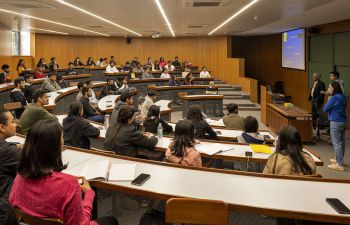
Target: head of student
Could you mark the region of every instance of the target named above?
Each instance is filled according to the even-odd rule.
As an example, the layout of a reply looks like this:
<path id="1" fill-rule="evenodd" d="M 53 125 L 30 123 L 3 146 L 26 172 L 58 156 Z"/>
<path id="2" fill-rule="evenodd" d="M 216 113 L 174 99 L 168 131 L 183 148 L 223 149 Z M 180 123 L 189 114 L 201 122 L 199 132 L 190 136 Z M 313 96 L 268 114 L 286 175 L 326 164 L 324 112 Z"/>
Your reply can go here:
<path id="1" fill-rule="evenodd" d="M 179 56 L 175 56 L 175 61 L 178 61 L 179 58 L 177 57 Z"/>
<path id="2" fill-rule="evenodd" d="M 2 66 L 2 70 L 6 73 L 10 73 L 10 68 L 8 64 L 3 64 Z"/>
<path id="3" fill-rule="evenodd" d="M 147 96 L 154 100 L 156 99 L 157 93 L 154 91 L 152 90 L 148 92 Z"/>
<path id="4" fill-rule="evenodd" d="M 255 117 L 251 116 L 247 116 L 244 120 L 244 131 L 247 133 L 254 133 L 258 132 L 258 128 L 259 126 L 258 122 Z"/>
<path id="5" fill-rule="evenodd" d="M 24 63 L 25 65 L 25 63 L 24 59 L 19 59 L 17 66 L 17 69 L 22 66 L 25 67 Z"/>
<path id="6" fill-rule="evenodd" d="M 132 105 L 133 103 L 133 95 L 128 91 L 126 91 L 122 93 L 120 97 L 120 101 L 125 102 L 127 106 L 128 105 Z"/>
<path id="7" fill-rule="evenodd" d="M 25 85 L 24 79 L 22 78 L 16 78 L 14 81 L 14 86 L 18 89 L 24 89 Z"/>
<path id="8" fill-rule="evenodd" d="M 82 117 L 83 113 L 83 106 L 81 102 L 77 101 L 74 102 L 70 105 L 69 110 L 68 116 Z"/>
<path id="9" fill-rule="evenodd" d="M 73 62 L 69 62 L 68 65 L 69 68 L 73 68 L 74 67 L 74 63 Z"/>
<path id="10" fill-rule="evenodd" d="M 191 80 L 193 77 L 191 72 L 190 72 L 186 75 L 185 79 L 186 77 L 186 80 Z"/>
<path id="11" fill-rule="evenodd" d="M 171 76 L 171 80 L 177 81 L 175 80 L 177 80 L 177 76 L 175 74 Z"/>
<path id="12" fill-rule="evenodd" d="M 329 77 L 330 75 L 330 80 L 333 81 L 334 81 L 340 78 L 338 77 L 340 76 L 339 72 L 333 71 L 331 73 L 330 71 Z"/>
<path id="13" fill-rule="evenodd" d="M 109 63 L 111 67 L 114 67 L 115 65 L 115 61 L 112 61 L 112 59 Z"/>
<path id="14" fill-rule="evenodd" d="M 231 103 L 227 105 L 227 110 L 229 114 L 238 114 L 238 106 L 236 104 L 232 103 Z"/>
<path id="15" fill-rule="evenodd" d="M 15 135 L 17 125 L 13 116 L 11 112 L 3 109 L 0 109 L 0 138 L 4 140 Z"/>
<path id="16" fill-rule="evenodd" d="M 45 64 L 45 59 L 44 58 L 40 58 L 37 65 L 40 65 Z"/>
<path id="17" fill-rule="evenodd" d="M 82 95 L 86 97 L 91 97 L 92 95 L 92 89 L 90 87 L 84 86 L 82 89 Z"/>
<path id="18" fill-rule="evenodd" d="M 214 81 L 210 81 L 209 84 L 210 87 L 212 88 L 216 88 L 215 83 Z"/>
<path id="19" fill-rule="evenodd" d="M 279 136 L 276 147 L 276 153 L 279 153 L 283 155 L 287 155 L 292 159 L 292 163 L 296 171 L 300 171 L 300 169 L 303 174 L 312 174 L 312 170 L 305 160 L 302 154 L 302 144 L 301 137 L 298 131 L 295 127 L 291 126 L 285 126 L 280 130 L 279 135 Z"/>
<path id="20" fill-rule="evenodd" d="M 29 74 L 26 74 L 25 78 L 25 82 L 31 84 L 33 81 L 33 74 L 27 73 Z"/>
<path id="21" fill-rule="evenodd" d="M 186 120 L 181 120 L 176 124 L 175 129 L 175 134 L 171 147 L 171 153 L 179 157 L 183 157 L 184 155 L 184 147 L 193 147 L 194 145 L 194 126 L 192 120 L 188 120 L 184 119 Z"/>
<path id="22" fill-rule="evenodd" d="M 207 67 L 205 66 L 203 66 L 202 69 L 202 71 L 205 71 L 203 72 L 207 71 Z"/>
<path id="23" fill-rule="evenodd" d="M 313 81 L 317 81 L 320 80 L 321 76 L 321 74 L 317 72 L 313 74 Z"/>
<path id="24" fill-rule="evenodd" d="M 82 90 L 83 87 L 87 85 L 83 82 L 81 81 L 77 83 L 77 88 L 80 90 Z"/>
<path id="25" fill-rule="evenodd" d="M 88 62 L 92 62 L 92 57 L 88 57 L 87 63 Z"/>
<path id="26" fill-rule="evenodd" d="M 18 167 L 18 173 L 25 178 L 36 179 L 43 177 L 50 174 L 54 172 L 60 172 L 68 167 L 62 163 L 62 156 L 61 154 L 63 146 L 63 141 L 62 128 L 60 124 L 55 120 L 41 120 L 34 124 L 34 125 L 29 131 L 27 135 L 23 149 L 21 153 L 20 161 Z"/>
<path id="27" fill-rule="evenodd" d="M 187 116 L 187 120 L 188 119 L 194 122 L 198 122 L 204 120 L 204 119 L 200 105 L 191 105 L 188 110 Z"/>
<path id="28" fill-rule="evenodd" d="M 49 101 L 49 99 L 46 91 L 45 90 L 37 89 L 38 90 L 34 91 L 33 96 L 32 94 L 33 102 L 40 105 L 41 106 L 47 105 Z"/>
<path id="29" fill-rule="evenodd" d="M 333 96 L 337 94 L 343 94 L 343 91 L 342 91 L 340 83 L 336 81 L 332 81 L 330 86 L 329 89 L 330 94 Z"/>
<path id="30" fill-rule="evenodd" d="M 160 57 L 159 62 L 164 62 L 164 60 L 165 62 L 164 57 Z"/>
<path id="31" fill-rule="evenodd" d="M 107 83 L 110 87 L 111 86 L 114 84 L 114 80 L 111 78 L 107 78 Z"/>
<path id="32" fill-rule="evenodd" d="M 52 63 L 56 63 L 56 59 L 57 58 L 53 57 L 50 59 Z"/>
<path id="33" fill-rule="evenodd" d="M 54 73 L 50 73 L 49 72 L 48 77 L 51 81 L 56 81 L 57 77 L 58 76 Z"/>
<path id="34" fill-rule="evenodd" d="M 64 77 L 62 76 L 57 76 L 56 81 L 57 79 L 57 82 L 61 84 L 62 83 L 64 82 Z"/>
<path id="35" fill-rule="evenodd" d="M 160 116 L 160 107 L 156 105 L 152 105 L 149 110 L 147 114 L 147 119 L 152 119 L 159 118 Z"/>
<path id="36" fill-rule="evenodd" d="M 80 58 L 78 57 L 76 57 L 75 60 L 75 62 L 80 62 Z"/>
<path id="37" fill-rule="evenodd" d="M 164 69 L 163 73 L 168 74 L 169 72 L 169 70 L 168 69 Z"/>
<path id="38" fill-rule="evenodd" d="M 127 82 L 127 78 L 126 75 L 123 79 L 122 77 L 122 83 L 125 85 L 127 85 L 128 81 Z"/>
<path id="39" fill-rule="evenodd" d="M 106 133 L 111 135 L 106 135 L 106 138 L 105 143 L 109 144 L 108 145 L 114 141 L 115 137 L 118 133 L 121 127 L 124 126 L 131 125 L 134 120 L 134 116 L 135 112 L 134 107 L 130 106 L 124 106 L 119 110 L 118 115 L 118 119 L 111 124 Z"/>
<path id="40" fill-rule="evenodd" d="M 93 84 L 92 80 L 87 80 L 85 83 L 86 86 L 91 87 L 93 86 Z"/>

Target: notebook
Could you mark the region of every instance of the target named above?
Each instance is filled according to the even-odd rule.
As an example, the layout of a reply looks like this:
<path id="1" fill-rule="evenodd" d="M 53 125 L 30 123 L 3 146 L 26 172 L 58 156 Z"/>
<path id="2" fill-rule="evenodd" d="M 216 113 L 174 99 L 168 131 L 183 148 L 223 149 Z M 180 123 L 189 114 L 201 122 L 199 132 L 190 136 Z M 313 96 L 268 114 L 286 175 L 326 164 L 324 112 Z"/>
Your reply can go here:
<path id="1" fill-rule="evenodd" d="M 256 153 L 272 154 L 273 152 L 271 148 L 269 146 L 260 144 L 251 144 L 249 145 L 253 152 Z"/>
<path id="2" fill-rule="evenodd" d="M 200 143 L 195 146 L 195 149 L 199 152 L 209 155 L 213 155 L 218 153 L 227 151 L 235 149 L 231 146 L 233 145 L 225 145 L 218 143 Z"/>
<path id="3" fill-rule="evenodd" d="M 99 161 L 85 165 L 82 171 L 79 175 L 79 176 L 83 176 L 88 180 L 96 180 L 117 181 L 130 181 L 135 179 L 136 168 L 136 164 L 113 164 L 108 160 L 99 160 Z"/>

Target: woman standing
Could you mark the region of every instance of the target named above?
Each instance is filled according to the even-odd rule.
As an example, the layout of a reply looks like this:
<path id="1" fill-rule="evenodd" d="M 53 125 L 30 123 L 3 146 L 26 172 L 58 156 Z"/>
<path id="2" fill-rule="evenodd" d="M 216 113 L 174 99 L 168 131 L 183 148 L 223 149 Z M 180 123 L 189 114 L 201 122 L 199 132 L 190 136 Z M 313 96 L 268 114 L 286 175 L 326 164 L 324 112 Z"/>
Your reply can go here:
<path id="1" fill-rule="evenodd" d="M 345 140 L 345 135 L 347 119 L 346 112 L 346 98 L 343 93 L 340 85 L 338 81 L 333 81 L 330 86 L 328 91 L 331 95 L 323 109 L 324 112 L 328 112 L 328 118 L 330 122 L 330 130 L 332 142 L 335 153 L 335 159 L 330 159 L 331 163 L 328 168 L 335 170 L 344 171 L 344 166 Z"/>

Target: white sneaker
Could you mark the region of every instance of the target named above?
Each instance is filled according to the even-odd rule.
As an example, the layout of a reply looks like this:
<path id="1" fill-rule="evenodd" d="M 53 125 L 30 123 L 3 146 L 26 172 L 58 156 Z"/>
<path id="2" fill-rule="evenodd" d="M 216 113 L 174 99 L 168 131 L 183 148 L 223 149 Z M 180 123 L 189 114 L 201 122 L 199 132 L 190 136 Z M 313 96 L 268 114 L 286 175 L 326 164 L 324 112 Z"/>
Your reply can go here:
<path id="1" fill-rule="evenodd" d="M 331 157 L 330 162 L 334 164 L 335 162 L 336 164 L 336 159 L 332 158 Z"/>
<path id="2" fill-rule="evenodd" d="M 344 168 L 344 167 L 336 163 L 334 164 L 328 165 L 328 168 L 335 170 L 342 171 L 346 170 Z"/>

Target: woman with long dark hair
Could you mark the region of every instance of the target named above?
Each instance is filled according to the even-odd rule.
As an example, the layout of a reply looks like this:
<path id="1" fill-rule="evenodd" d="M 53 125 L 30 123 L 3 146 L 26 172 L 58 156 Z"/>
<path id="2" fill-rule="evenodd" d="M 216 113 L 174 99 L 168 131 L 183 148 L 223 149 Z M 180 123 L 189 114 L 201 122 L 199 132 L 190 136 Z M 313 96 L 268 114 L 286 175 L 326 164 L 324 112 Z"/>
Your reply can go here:
<path id="1" fill-rule="evenodd" d="M 300 135 L 298 131 L 295 127 L 291 126 L 285 126 L 280 131 L 275 153 L 270 156 L 268 160 L 264 169 L 263 173 L 269 174 L 286 175 L 311 175 L 316 173 L 316 166 L 314 161 L 310 155 L 302 150 L 302 143 Z"/>
<path id="2" fill-rule="evenodd" d="M 26 213 L 33 216 L 45 218 L 57 218 L 62 219 L 65 225 L 87 224 L 92 225 L 101 224 L 118 224 L 118 221 L 113 217 L 102 218 L 96 221 L 91 221 L 92 204 L 95 194 L 91 188 L 88 181 L 83 178 L 83 184 L 79 185 L 77 177 L 60 172 L 68 167 L 62 163 L 62 148 L 63 144 L 62 129 L 61 125 L 55 120 L 41 120 L 34 125 L 28 132 L 18 167 L 18 173 L 12 187 L 9 199 L 10 205 L 20 209 Z M 82 191 L 85 197 L 82 200 Z"/>
<path id="3" fill-rule="evenodd" d="M 194 125 L 195 131 L 195 138 L 212 138 L 216 139 L 217 138 L 217 134 L 204 119 L 203 112 L 202 114 L 201 107 L 198 105 L 191 105 L 188 110 L 187 119 L 191 120 Z M 205 135 L 209 134 L 208 135 L 208 136 Z"/>
<path id="4" fill-rule="evenodd" d="M 96 66 L 95 62 L 93 61 L 92 57 L 88 57 L 88 59 L 86 63 L 86 66 Z"/>
<path id="5" fill-rule="evenodd" d="M 150 108 L 143 124 L 145 129 L 145 132 L 148 132 L 156 134 L 157 133 L 157 129 L 160 123 L 161 124 L 162 124 L 164 134 L 165 133 L 169 133 L 173 131 L 173 127 L 171 126 L 162 119 L 160 117 L 160 107 L 155 105 L 152 105 Z"/>
<path id="6" fill-rule="evenodd" d="M 181 120 L 176 124 L 175 129 L 175 135 L 172 142 L 168 148 L 166 152 L 166 156 L 165 157 L 166 161 L 178 164 L 201 167 L 202 165 L 201 155 L 195 150 L 194 145 L 195 144 L 194 137 L 194 128 L 193 123 L 189 120 Z"/>
<path id="7" fill-rule="evenodd" d="M 262 144 L 265 142 L 264 138 L 258 131 L 259 124 L 256 118 L 252 116 L 247 116 L 244 120 L 244 131 L 241 135 L 237 137 L 237 139 L 239 143 L 254 144 Z"/>
<path id="8" fill-rule="evenodd" d="M 328 165 L 328 168 L 335 170 L 344 171 L 344 164 L 345 142 L 345 134 L 347 122 L 346 110 L 347 106 L 347 101 L 342 91 L 341 84 L 337 81 L 333 81 L 330 86 L 328 91 L 331 95 L 323 109 L 324 112 L 328 112 L 328 118 L 330 122 L 330 130 L 332 142 L 335 153 L 335 159 L 330 159 L 332 164 Z"/>
<path id="9" fill-rule="evenodd" d="M 25 67 L 25 63 L 24 59 L 19 59 L 16 69 L 18 73 L 19 78 L 20 77 L 24 77 L 24 72 L 25 72 L 27 68 Z"/>
<path id="10" fill-rule="evenodd" d="M 135 112 L 133 106 L 125 106 L 120 109 L 118 115 L 118 119 L 116 120 L 112 118 L 111 121 L 116 121 L 108 127 L 106 134 L 106 138 L 104 142 L 104 147 L 106 150 L 113 151 L 117 153 L 122 155 L 136 157 L 141 149 L 153 150 L 158 141 L 156 137 L 149 133 L 144 134 L 137 130 L 133 123 L 135 116 Z"/>

